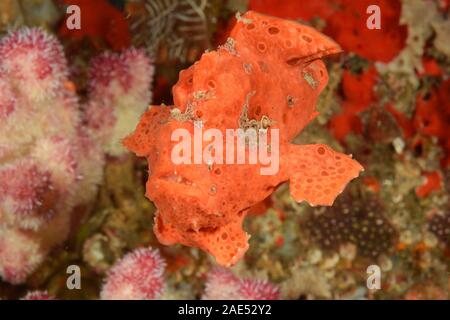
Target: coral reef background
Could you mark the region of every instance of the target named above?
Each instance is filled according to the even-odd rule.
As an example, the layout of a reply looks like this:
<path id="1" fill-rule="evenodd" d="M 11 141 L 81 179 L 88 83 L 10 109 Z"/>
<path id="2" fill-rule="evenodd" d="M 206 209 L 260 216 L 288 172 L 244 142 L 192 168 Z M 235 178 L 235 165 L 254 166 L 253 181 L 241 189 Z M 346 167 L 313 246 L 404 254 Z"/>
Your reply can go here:
<path id="1" fill-rule="evenodd" d="M 282 0 L 95 0 L 2 0 L 0 7 L 0 299 L 95 299 L 99 298 L 176 299 L 449 299 L 450 285 L 450 3 L 445 0 L 332 0 L 310 1 Z M 196 248 L 160 245 L 152 231 L 155 207 L 144 196 L 147 177 L 147 164 L 121 147 L 119 139 L 132 131 L 149 104 L 172 104 L 171 89 L 178 79 L 179 71 L 188 67 L 205 51 L 225 42 L 239 14 L 251 10 L 307 24 L 326 34 L 342 46 L 344 53 L 326 61 L 330 79 L 320 97 L 318 108 L 320 115 L 293 141 L 300 144 L 321 142 L 352 156 L 364 166 L 364 173 L 349 184 L 332 207 L 314 207 L 293 201 L 285 184 L 250 213 L 243 226 L 252 235 L 249 250 L 241 261 L 231 269 L 219 269 L 209 256 Z M 65 10 L 70 3 L 80 6 L 85 24 L 81 30 L 67 30 Z M 374 3 L 381 8 L 381 30 L 369 30 L 366 26 L 366 8 Z M 381 290 L 369 290 L 366 285 L 368 265 L 379 265 L 382 273 Z M 68 265 L 78 265 L 81 270 L 82 290 L 69 290 L 66 285 Z M 49 52 L 58 72 L 39 79 L 26 61 L 46 66 Z M 58 237 L 49 242 L 48 232 L 57 231 Z M 147 287 L 135 280 L 143 277 L 152 285 Z M 9 214 L 13 209 L 22 215 L 20 220 Z M 42 215 L 42 203 L 52 215 Z"/>

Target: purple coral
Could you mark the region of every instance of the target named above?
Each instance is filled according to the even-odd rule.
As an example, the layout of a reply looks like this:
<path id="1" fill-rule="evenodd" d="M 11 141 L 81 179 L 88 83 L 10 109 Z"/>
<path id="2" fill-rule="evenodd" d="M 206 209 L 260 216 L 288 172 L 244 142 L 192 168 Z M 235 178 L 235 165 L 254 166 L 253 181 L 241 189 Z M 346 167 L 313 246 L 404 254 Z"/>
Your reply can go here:
<path id="1" fill-rule="evenodd" d="M 166 264 L 157 250 L 150 248 L 140 248 L 126 255 L 112 267 L 107 276 L 101 292 L 101 299 L 106 300 L 150 300 L 159 298 L 164 288 L 165 282 L 163 275 Z"/>
<path id="2" fill-rule="evenodd" d="M 385 208 L 381 201 L 378 197 L 369 195 L 362 199 L 347 192 L 337 199 L 332 207 L 325 208 L 324 213 L 317 209 L 313 209 L 314 213 L 305 221 L 304 225 L 312 240 L 324 250 L 337 251 L 342 244 L 353 243 L 357 248 L 357 252 L 359 256 L 375 259 L 381 255 L 389 253 L 395 246 L 399 234 L 385 214 Z"/>
<path id="3" fill-rule="evenodd" d="M 278 286 L 268 281 L 257 279 L 241 279 L 234 275 L 230 270 L 223 268 L 214 268 L 209 273 L 207 277 L 204 294 L 202 299 L 207 300 L 278 300 L 280 293 Z"/>
<path id="4" fill-rule="evenodd" d="M 442 243 L 446 246 L 450 248 L 450 210 L 446 211 L 448 212 L 435 214 L 428 223 L 428 228 L 438 239 Z"/>

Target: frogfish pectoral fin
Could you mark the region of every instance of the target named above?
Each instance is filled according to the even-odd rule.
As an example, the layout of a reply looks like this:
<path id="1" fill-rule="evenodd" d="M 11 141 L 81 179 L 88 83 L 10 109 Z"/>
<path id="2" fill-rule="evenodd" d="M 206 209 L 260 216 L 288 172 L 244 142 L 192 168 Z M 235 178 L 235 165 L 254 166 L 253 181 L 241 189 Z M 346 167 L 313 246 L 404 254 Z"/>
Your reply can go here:
<path id="1" fill-rule="evenodd" d="M 290 145 L 288 156 L 288 167 L 290 179 L 290 191 L 291 195 L 297 202 L 306 201 L 312 206 L 319 205 L 332 205 L 335 199 L 343 190 L 349 181 L 358 176 L 363 167 L 349 156 L 335 151 L 326 145 L 322 144 L 314 144 L 312 145 Z"/>
<path id="2" fill-rule="evenodd" d="M 164 125 L 168 120 L 170 116 L 170 108 L 166 106 L 151 106 L 142 116 L 134 132 L 123 139 L 122 143 L 126 148 L 140 157 L 149 156 L 151 149 L 156 145 L 156 139 L 162 139 L 166 137 L 161 137 L 161 131 Z"/>

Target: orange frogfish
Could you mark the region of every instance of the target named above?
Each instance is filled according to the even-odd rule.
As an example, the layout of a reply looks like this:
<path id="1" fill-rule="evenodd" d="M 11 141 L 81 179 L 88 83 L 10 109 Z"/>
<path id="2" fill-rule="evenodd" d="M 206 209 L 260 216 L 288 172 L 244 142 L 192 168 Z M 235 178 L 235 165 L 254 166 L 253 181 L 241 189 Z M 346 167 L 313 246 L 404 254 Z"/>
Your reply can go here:
<path id="1" fill-rule="evenodd" d="M 146 187 L 146 195 L 157 207 L 154 231 L 160 242 L 166 245 L 178 243 L 202 249 L 214 256 L 218 264 L 228 266 L 235 264 L 247 251 L 249 235 L 242 228 L 243 221 L 250 208 L 266 198 L 282 183 L 290 181 L 290 194 L 297 202 L 306 201 L 312 205 L 331 205 L 350 180 L 358 176 L 363 167 L 349 156 L 335 151 L 323 144 L 297 145 L 289 143 L 317 114 L 315 107 L 320 93 L 328 82 L 327 68 L 320 58 L 341 52 L 340 47 L 330 39 L 312 28 L 298 23 L 264 15 L 250 11 L 239 18 L 226 43 L 213 51 L 204 53 L 199 61 L 180 73 L 179 81 L 173 88 L 174 106 L 151 106 L 142 117 L 134 133 L 124 139 L 124 145 L 138 156 L 148 158 L 149 177 Z M 230 132 L 241 129 L 244 133 L 253 127 L 259 134 L 268 133 L 265 139 L 257 139 L 256 144 L 265 145 L 258 151 L 272 156 L 276 153 L 279 159 L 277 169 L 262 173 L 270 164 L 266 161 L 228 161 L 238 158 L 238 148 L 229 143 Z M 173 136 L 181 130 L 191 135 L 189 146 L 194 146 L 192 152 L 179 147 L 182 135 Z M 250 158 L 250 151 L 256 148 L 250 134 L 241 140 L 245 150 L 245 156 Z M 175 148 L 186 159 L 194 161 L 174 161 Z M 210 155 L 198 162 L 198 147 L 200 142 L 200 155 Z M 215 129 L 214 134 L 205 135 L 209 129 Z M 199 140 L 197 134 L 200 130 L 205 133 Z"/>

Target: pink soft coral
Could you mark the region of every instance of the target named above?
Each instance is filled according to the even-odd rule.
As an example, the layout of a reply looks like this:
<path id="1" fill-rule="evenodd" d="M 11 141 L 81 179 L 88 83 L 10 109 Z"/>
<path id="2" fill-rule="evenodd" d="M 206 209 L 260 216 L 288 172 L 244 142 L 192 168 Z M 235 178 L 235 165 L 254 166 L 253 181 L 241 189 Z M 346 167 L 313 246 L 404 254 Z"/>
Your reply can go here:
<path id="1" fill-rule="evenodd" d="M 107 52 L 97 57 L 92 61 L 89 72 L 89 99 L 85 116 L 90 132 L 102 145 L 105 152 L 112 156 L 119 156 L 125 154 L 126 150 L 121 144 L 122 137 L 132 131 L 134 125 L 138 120 L 141 114 L 146 110 L 151 99 L 150 87 L 152 82 L 154 68 L 150 60 L 142 50 L 129 49 L 119 54 Z"/>
<path id="2" fill-rule="evenodd" d="M 68 68 L 62 47 L 55 37 L 40 29 L 24 29 L 10 33 L 0 41 L 0 276 L 10 283 L 21 283 L 40 264 L 51 249 L 65 240 L 85 215 L 87 207 L 95 197 L 98 185 L 101 181 L 104 161 L 104 151 L 117 150 L 114 155 L 125 152 L 120 145 L 119 137 L 131 131 L 130 124 L 135 122 L 150 101 L 150 87 L 153 68 L 143 52 L 131 49 L 120 54 L 105 54 L 96 60 L 91 68 L 89 84 L 89 98 L 86 108 L 81 108 L 73 86 L 68 77 Z M 103 125 L 108 115 L 113 118 L 108 125 Z M 101 124 L 93 125 L 98 117 Z M 81 109 L 88 109 L 85 115 Z"/>
<path id="3" fill-rule="evenodd" d="M 115 264 L 109 272 L 102 289 L 101 294 L 101 298 L 105 300 L 146 300 L 157 299 L 161 294 L 164 288 L 165 282 L 163 275 L 166 265 L 164 261 L 161 257 L 158 251 L 151 248 L 141 248 L 125 255 L 120 261 Z"/>
<path id="4" fill-rule="evenodd" d="M 32 291 L 27 293 L 21 300 L 55 300 L 55 297 L 51 296 L 47 291 L 42 291 L 36 290 L 38 291 Z"/>
<path id="5" fill-rule="evenodd" d="M 79 120 L 80 116 L 76 94 L 67 88 L 68 78 L 67 64 L 61 46 L 54 37 L 39 29 L 25 29 L 11 33 L 0 41 L 0 250 L 0 275 L 4 280 L 14 283 L 20 283 L 37 267 L 51 248 L 68 237 L 72 225 L 71 214 L 75 207 L 84 205 L 95 196 L 96 185 L 101 177 L 103 158 L 101 151 L 82 131 Z M 94 181 L 82 178 L 89 175 L 97 177 Z M 83 198 L 78 195 L 84 193 Z"/>
<path id="6" fill-rule="evenodd" d="M 207 300 L 278 300 L 280 295 L 279 288 L 275 285 L 265 280 L 245 278 L 246 279 L 241 279 L 236 276 L 229 270 L 222 268 L 215 268 L 208 273 L 204 294 L 202 299 Z"/>

